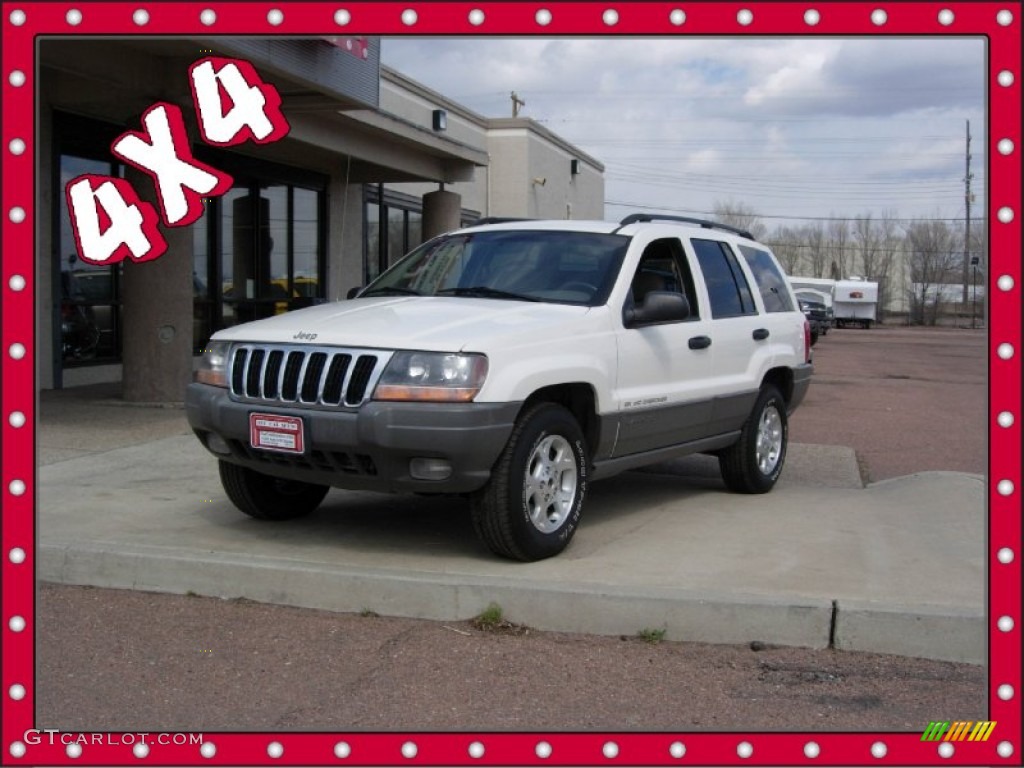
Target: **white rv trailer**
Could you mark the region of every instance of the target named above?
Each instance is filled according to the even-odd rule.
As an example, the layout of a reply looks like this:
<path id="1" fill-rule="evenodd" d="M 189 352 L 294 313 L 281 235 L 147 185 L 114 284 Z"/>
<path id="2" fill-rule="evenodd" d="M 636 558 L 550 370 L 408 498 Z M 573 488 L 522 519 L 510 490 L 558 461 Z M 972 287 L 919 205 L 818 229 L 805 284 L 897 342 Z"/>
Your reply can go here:
<path id="1" fill-rule="evenodd" d="M 849 325 L 858 325 L 864 328 L 869 328 L 876 320 L 878 293 L 878 283 L 861 278 L 853 278 L 835 281 L 834 304 L 834 316 L 837 327 L 843 327 Z"/>

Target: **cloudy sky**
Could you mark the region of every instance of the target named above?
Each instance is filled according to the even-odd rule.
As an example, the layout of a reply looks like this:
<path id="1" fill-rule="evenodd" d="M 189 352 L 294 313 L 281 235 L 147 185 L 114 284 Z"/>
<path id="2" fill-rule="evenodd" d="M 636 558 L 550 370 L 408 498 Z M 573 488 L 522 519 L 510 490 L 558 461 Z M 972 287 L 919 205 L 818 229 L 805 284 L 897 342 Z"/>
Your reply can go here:
<path id="1" fill-rule="evenodd" d="M 385 38 L 382 44 L 382 62 L 488 117 L 511 116 L 511 90 L 527 102 L 520 114 L 542 123 L 606 165 L 606 219 L 617 219 L 629 211 L 649 208 L 689 215 L 707 215 L 716 202 L 738 201 L 758 211 L 768 226 L 797 226 L 815 218 L 848 217 L 893 210 L 900 218 L 964 218 L 965 122 L 970 120 L 974 202 L 972 219 L 983 214 L 985 179 L 985 45 L 981 38 L 792 38 L 653 38 L 637 39 L 453 38 Z"/>

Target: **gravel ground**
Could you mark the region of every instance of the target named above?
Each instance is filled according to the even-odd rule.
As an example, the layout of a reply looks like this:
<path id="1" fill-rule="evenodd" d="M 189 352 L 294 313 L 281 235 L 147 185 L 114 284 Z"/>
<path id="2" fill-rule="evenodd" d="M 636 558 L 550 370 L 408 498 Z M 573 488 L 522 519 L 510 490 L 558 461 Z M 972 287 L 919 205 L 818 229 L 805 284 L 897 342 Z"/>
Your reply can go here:
<path id="1" fill-rule="evenodd" d="M 486 631 L 474 625 L 339 614 L 236 601 L 42 584 L 37 601 L 37 727 L 67 730 L 498 730 L 919 730 L 937 716 L 979 719 L 987 709 L 984 667 L 860 653 L 723 646 L 538 632 L 509 625 Z M 873 328 L 832 331 L 814 347 L 817 372 L 807 400 L 791 421 L 792 441 L 853 446 L 868 479 L 875 480 L 926 470 L 953 470 L 984 473 L 986 466 L 986 340 L 982 331 Z"/>

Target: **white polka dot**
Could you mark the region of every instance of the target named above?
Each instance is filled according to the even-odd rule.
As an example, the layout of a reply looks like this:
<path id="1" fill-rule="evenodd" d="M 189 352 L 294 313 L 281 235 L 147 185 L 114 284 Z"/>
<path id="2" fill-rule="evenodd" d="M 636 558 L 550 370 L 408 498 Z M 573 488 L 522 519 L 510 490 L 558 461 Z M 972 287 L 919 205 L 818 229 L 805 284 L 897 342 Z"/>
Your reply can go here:
<path id="1" fill-rule="evenodd" d="M 680 759 L 686 755 L 686 748 L 684 744 L 677 741 L 670 744 L 669 753 L 673 758 Z"/>
<path id="2" fill-rule="evenodd" d="M 19 701 L 23 699 L 26 694 L 26 690 L 24 686 L 20 684 L 15 684 L 9 687 L 9 695 L 12 700 Z"/>
<path id="3" fill-rule="evenodd" d="M 69 9 L 66 14 L 66 21 L 69 25 L 76 26 L 82 22 L 83 16 L 80 10 L 76 9 Z"/>
<path id="4" fill-rule="evenodd" d="M 541 26 L 546 26 L 550 24 L 553 18 L 552 13 L 546 9 L 536 11 L 535 18 L 536 23 Z"/>
<path id="5" fill-rule="evenodd" d="M 17 26 L 22 26 L 27 19 L 25 12 L 19 9 L 15 9 L 10 13 L 9 18 L 12 25 Z"/>
<path id="6" fill-rule="evenodd" d="M 537 743 L 535 753 L 540 759 L 546 759 L 550 757 L 552 753 L 552 747 L 548 742 L 544 741 Z"/>
<path id="7" fill-rule="evenodd" d="M 998 74 L 997 79 L 998 84 L 1003 87 L 1008 87 L 1012 86 L 1015 80 L 1013 73 L 1007 70 L 1003 70 Z"/>
<path id="8" fill-rule="evenodd" d="M 9 218 L 13 223 L 18 224 L 22 223 L 25 219 L 26 215 L 25 209 L 19 206 L 14 206 L 9 213 Z"/>
<path id="9" fill-rule="evenodd" d="M 9 417 L 9 424 L 16 429 L 21 428 L 26 422 L 26 418 L 23 412 L 19 411 L 13 411 Z"/>
<path id="10" fill-rule="evenodd" d="M 268 756 L 274 759 L 277 759 L 283 756 L 284 752 L 284 746 L 279 742 L 275 741 L 268 744 L 267 751 Z"/>
<path id="11" fill-rule="evenodd" d="M 1005 206 L 999 209 L 997 213 L 997 217 L 999 221 L 1006 224 L 1011 223 L 1014 219 L 1014 212 L 1012 208 Z"/>
<path id="12" fill-rule="evenodd" d="M 347 759 L 351 754 L 351 747 L 347 742 L 341 741 L 336 743 L 333 750 L 336 757 L 340 759 Z"/>
<path id="13" fill-rule="evenodd" d="M 401 15 L 401 20 L 404 25 L 408 26 L 412 26 L 416 24 L 418 20 L 418 15 L 416 11 L 412 9 L 405 9 Z"/>
<path id="14" fill-rule="evenodd" d="M 1004 479 L 998 483 L 997 488 L 998 493 L 1003 496 L 1011 496 L 1014 490 L 1014 483 L 1008 479 Z"/>
<path id="15" fill-rule="evenodd" d="M 670 23 L 676 26 L 680 26 L 686 22 L 686 13 L 681 9 L 672 9 L 669 16 Z"/>
<path id="16" fill-rule="evenodd" d="M 23 72 L 19 70 L 13 70 L 9 76 L 9 83 L 15 87 L 20 87 L 24 85 L 26 81 L 26 78 Z"/>
<path id="17" fill-rule="evenodd" d="M 26 151 L 26 143 L 21 138 L 14 138 L 9 144 L 9 150 L 13 155 L 20 156 Z"/>
<path id="18" fill-rule="evenodd" d="M 1003 758 L 1010 758 L 1014 753 L 1014 749 L 1012 744 L 1007 741 L 1002 741 L 997 747 L 997 754 Z"/>
<path id="19" fill-rule="evenodd" d="M 1005 156 L 1011 154 L 1014 149 L 1014 143 L 1011 139 L 1005 138 L 998 142 L 997 147 L 999 153 Z"/>
<path id="20" fill-rule="evenodd" d="M 267 19 L 268 23 L 274 26 L 278 26 L 284 21 L 284 13 L 279 9 L 271 9 L 267 15 Z"/>
<path id="21" fill-rule="evenodd" d="M 804 17 L 805 24 L 809 26 L 815 26 L 820 23 L 821 17 L 820 12 L 815 9 L 810 9 L 805 12 Z"/>
<path id="22" fill-rule="evenodd" d="M 25 356 L 26 352 L 25 346 L 19 343 L 13 343 L 9 349 L 9 355 L 12 359 L 19 360 Z"/>
<path id="23" fill-rule="evenodd" d="M 876 9 L 871 14 L 871 22 L 877 26 L 881 26 L 887 23 L 887 14 L 885 10 L 881 9 Z"/>
<path id="24" fill-rule="evenodd" d="M 617 24 L 619 20 L 619 13 L 613 9 L 608 9 L 603 12 L 602 17 L 603 23 L 607 26 L 613 26 Z"/>
<path id="25" fill-rule="evenodd" d="M 67 756 L 72 759 L 76 759 L 80 757 L 82 753 L 82 747 L 80 744 L 72 742 L 72 743 L 67 744 L 65 751 Z"/>
<path id="26" fill-rule="evenodd" d="M 1006 684 L 1001 684 L 997 690 L 997 694 L 1000 699 L 1006 701 L 1012 700 L 1014 693 L 1014 689 L 1012 685 Z"/>
<path id="27" fill-rule="evenodd" d="M 820 746 L 815 742 L 808 742 L 804 748 L 804 752 L 805 756 L 812 759 L 817 758 L 820 754 Z"/>
<path id="28" fill-rule="evenodd" d="M 10 493 L 15 496 L 20 496 L 24 494 L 26 490 L 25 482 L 19 479 L 10 481 L 9 488 Z"/>
<path id="29" fill-rule="evenodd" d="M 216 754 L 217 750 L 215 743 L 211 742 L 204 742 L 200 748 L 200 752 L 201 756 L 207 759 L 213 758 Z"/>
<path id="30" fill-rule="evenodd" d="M 24 562 L 26 558 L 25 551 L 19 547 L 15 547 L 10 550 L 9 555 L 9 560 L 14 564 L 20 564 Z"/>
<path id="31" fill-rule="evenodd" d="M 753 13 L 748 9 L 741 9 L 737 14 L 737 22 L 743 26 L 747 26 L 751 24 L 753 20 Z"/>
<path id="32" fill-rule="evenodd" d="M 887 753 L 887 745 L 883 742 L 879 741 L 873 743 L 871 747 L 871 752 L 872 756 L 878 759 L 884 758 Z"/>
<path id="33" fill-rule="evenodd" d="M 1013 13 L 1007 9 L 1003 9 L 998 12 L 996 16 L 997 23 L 1002 26 L 1009 26 L 1013 21 Z"/>
<path id="34" fill-rule="evenodd" d="M 485 745 L 477 740 L 469 745 L 468 754 L 475 759 L 479 759 L 483 757 L 485 753 Z"/>
<path id="35" fill-rule="evenodd" d="M 619 754 L 619 746 L 614 742 L 606 742 L 602 748 L 602 753 L 606 759 L 615 759 Z"/>
<path id="36" fill-rule="evenodd" d="M 26 753 L 27 749 L 25 744 L 20 741 L 13 741 L 8 750 L 13 757 L 21 759 Z"/>
<path id="37" fill-rule="evenodd" d="M 8 624 L 12 632 L 19 633 L 25 629 L 26 623 L 25 619 L 21 616 L 12 616 Z"/>
<path id="38" fill-rule="evenodd" d="M 475 26 L 481 26 L 485 20 L 485 15 L 483 10 L 478 8 L 470 11 L 468 18 L 470 23 Z"/>
<path id="39" fill-rule="evenodd" d="M 745 759 L 751 757 L 754 751 L 753 745 L 749 742 L 744 741 L 739 744 L 736 751 L 739 757 Z"/>
<path id="40" fill-rule="evenodd" d="M 351 20 L 351 15 L 349 11 L 344 9 L 340 9 L 335 12 L 333 17 L 336 24 L 340 26 L 345 26 L 349 24 Z"/>
<path id="41" fill-rule="evenodd" d="M 9 280 L 9 286 L 13 291 L 18 292 L 24 290 L 26 283 L 25 278 L 18 274 L 14 274 Z"/>
<path id="42" fill-rule="evenodd" d="M 139 742 L 134 745 L 132 751 L 136 758 L 142 759 L 148 756 L 150 752 L 149 746 L 143 742 Z"/>
<path id="43" fill-rule="evenodd" d="M 1012 344 L 1006 343 L 1001 343 L 997 349 L 997 354 L 1001 359 L 1006 360 L 1012 359 L 1014 355 L 1014 349 Z"/>
<path id="44" fill-rule="evenodd" d="M 215 11 L 209 8 L 203 10 L 200 14 L 200 20 L 203 25 L 207 26 L 211 26 L 216 23 L 217 16 Z"/>
<path id="45" fill-rule="evenodd" d="M 953 756 L 955 749 L 953 744 L 949 742 L 942 742 L 939 746 L 937 751 L 940 757 L 947 759 Z"/>
<path id="46" fill-rule="evenodd" d="M 938 22 L 944 26 L 949 26 L 955 21 L 955 15 L 951 9 L 942 9 L 938 15 Z"/>
<path id="47" fill-rule="evenodd" d="M 415 758 L 418 752 L 418 746 L 413 742 L 409 741 L 404 743 L 401 748 L 401 752 L 404 757 L 408 759 Z"/>
<path id="48" fill-rule="evenodd" d="M 133 12 L 133 22 L 138 26 L 144 26 L 149 23 L 150 15 L 148 11 L 144 9 L 138 9 Z"/>
<path id="49" fill-rule="evenodd" d="M 1013 289 L 1015 282 L 1013 277 L 1009 275 L 1003 275 L 998 278 L 997 285 L 1001 291 L 1007 292 Z"/>
<path id="50" fill-rule="evenodd" d="M 1001 564 L 1009 564 L 1013 562 L 1015 556 L 1013 550 L 1007 546 L 999 550 L 997 554 L 997 558 Z"/>
<path id="51" fill-rule="evenodd" d="M 1001 632 L 1008 633 L 1012 631 L 1014 627 L 1014 621 L 1012 617 L 1008 616 L 1003 616 L 998 619 L 997 626 Z"/>

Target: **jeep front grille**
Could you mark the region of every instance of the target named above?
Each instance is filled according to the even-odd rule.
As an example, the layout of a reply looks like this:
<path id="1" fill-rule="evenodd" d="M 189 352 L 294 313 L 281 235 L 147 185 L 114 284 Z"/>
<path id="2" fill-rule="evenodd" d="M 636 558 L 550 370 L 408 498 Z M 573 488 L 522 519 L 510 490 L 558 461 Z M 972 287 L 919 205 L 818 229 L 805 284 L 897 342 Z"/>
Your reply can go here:
<path id="1" fill-rule="evenodd" d="M 392 353 L 390 351 L 303 346 L 243 344 L 233 347 L 230 366 L 231 393 L 234 397 L 273 403 L 295 403 L 312 405 L 356 407 L 368 400 Z"/>

